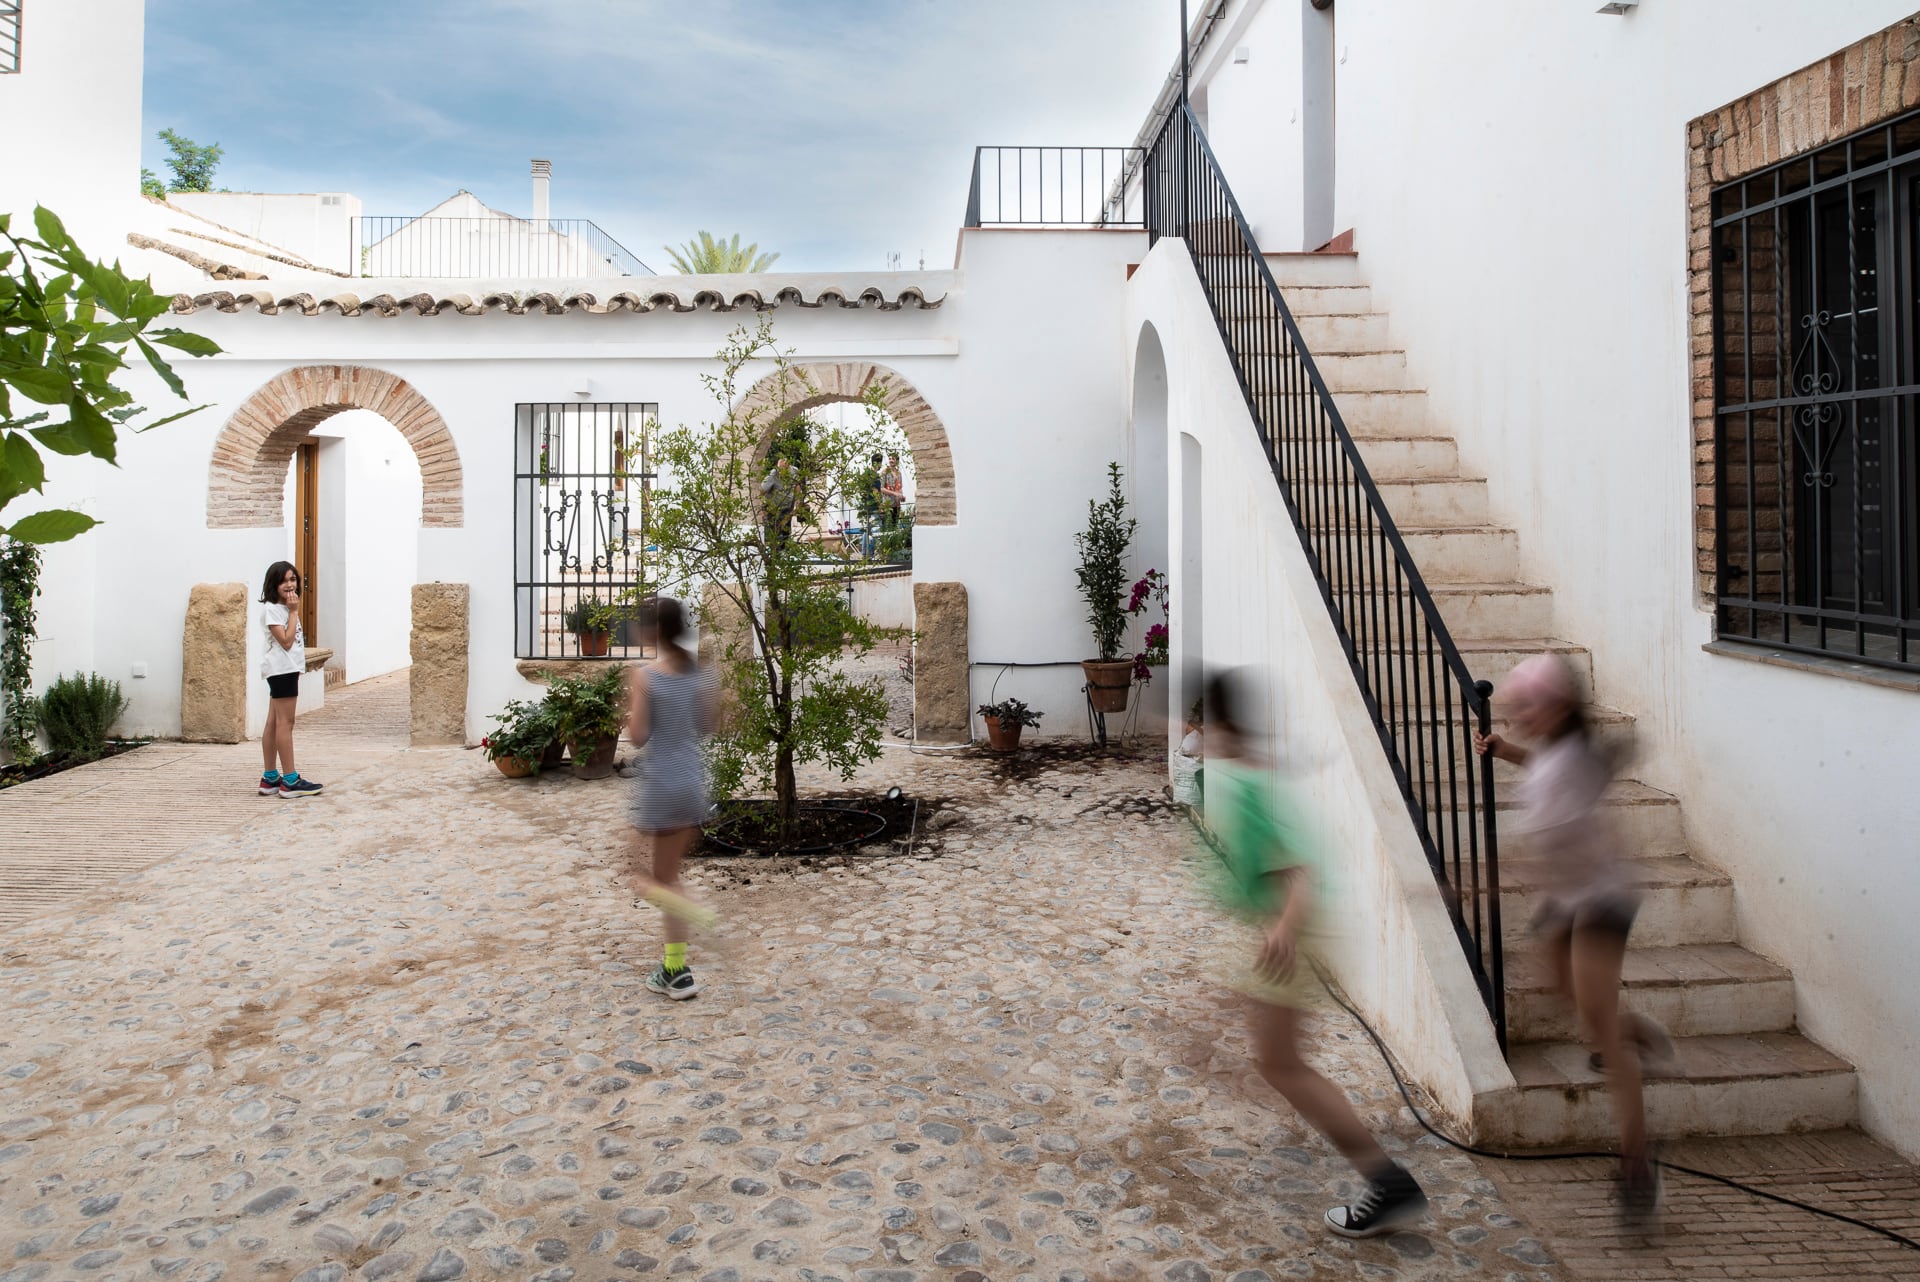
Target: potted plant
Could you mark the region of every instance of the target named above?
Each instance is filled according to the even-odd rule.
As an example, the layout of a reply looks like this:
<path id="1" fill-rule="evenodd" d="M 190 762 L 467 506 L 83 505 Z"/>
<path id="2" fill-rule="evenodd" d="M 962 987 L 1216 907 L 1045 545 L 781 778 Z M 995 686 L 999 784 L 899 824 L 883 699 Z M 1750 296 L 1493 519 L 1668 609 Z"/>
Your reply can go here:
<path id="1" fill-rule="evenodd" d="M 1043 713 L 1032 710 L 1021 700 L 1011 698 L 995 703 L 980 705 L 976 711 L 985 720 L 990 747 L 995 751 L 1009 752 L 1017 749 L 1023 728 L 1029 726 L 1037 727 Z"/>
<path id="2" fill-rule="evenodd" d="M 585 779 L 604 778 L 612 772 L 617 743 L 624 723 L 624 668 L 614 667 L 599 677 L 555 677 L 551 682 L 547 703 L 552 707 L 555 733 L 571 752 L 575 777 Z"/>
<path id="3" fill-rule="evenodd" d="M 482 739 L 481 745 L 488 759 L 507 777 L 514 778 L 536 775 L 543 769 L 558 765 L 565 746 L 559 737 L 551 704 L 512 700 L 494 719 L 500 724 L 494 732 Z"/>
<path id="4" fill-rule="evenodd" d="M 1109 497 L 1103 502 L 1090 500 L 1087 529 L 1074 537 L 1082 558 L 1077 573 L 1079 589 L 1088 607 L 1087 618 L 1096 642 L 1099 657 L 1081 662 L 1092 707 L 1102 713 L 1125 711 L 1134 669 L 1133 659 L 1119 657 L 1128 617 L 1121 595 L 1126 591 L 1125 557 L 1138 521 L 1125 515 L 1126 502 L 1121 485 L 1121 469 L 1118 463 L 1109 463 Z"/>
<path id="5" fill-rule="evenodd" d="M 620 610 L 595 596 L 585 596 L 576 601 L 564 614 L 563 625 L 566 630 L 577 638 L 582 657 L 603 657 L 609 653 L 612 627 L 618 621 Z"/>

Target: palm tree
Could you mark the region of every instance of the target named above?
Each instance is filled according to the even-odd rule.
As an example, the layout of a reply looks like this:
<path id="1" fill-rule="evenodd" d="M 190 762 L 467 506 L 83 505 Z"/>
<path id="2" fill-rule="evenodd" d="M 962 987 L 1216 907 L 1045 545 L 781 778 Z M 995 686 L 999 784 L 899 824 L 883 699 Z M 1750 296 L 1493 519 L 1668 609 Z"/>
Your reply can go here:
<path id="1" fill-rule="evenodd" d="M 730 241 L 718 241 L 705 230 L 698 232 L 698 238 L 679 248 L 664 247 L 681 274 L 757 273 L 765 271 L 780 257 L 778 253 L 759 254 L 757 243 L 741 248 L 739 234 L 734 235 Z"/>

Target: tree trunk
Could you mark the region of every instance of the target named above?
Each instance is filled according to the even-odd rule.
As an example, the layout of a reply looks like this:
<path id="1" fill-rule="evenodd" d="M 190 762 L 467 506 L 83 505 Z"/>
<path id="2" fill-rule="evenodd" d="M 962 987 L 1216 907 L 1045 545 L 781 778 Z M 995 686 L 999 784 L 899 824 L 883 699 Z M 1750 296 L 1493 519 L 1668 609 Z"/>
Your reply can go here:
<path id="1" fill-rule="evenodd" d="M 797 785 L 794 766 L 794 752 L 790 746 L 782 746 L 777 751 L 775 769 L 775 794 L 777 818 L 783 834 L 790 828 L 797 810 Z"/>

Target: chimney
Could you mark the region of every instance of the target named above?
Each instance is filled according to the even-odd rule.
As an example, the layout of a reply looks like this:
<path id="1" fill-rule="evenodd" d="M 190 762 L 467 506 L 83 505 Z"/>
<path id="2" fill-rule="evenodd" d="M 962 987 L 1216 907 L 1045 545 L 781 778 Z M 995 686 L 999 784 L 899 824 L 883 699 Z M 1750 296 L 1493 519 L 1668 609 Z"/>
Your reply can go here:
<path id="1" fill-rule="evenodd" d="M 549 185 L 551 169 L 551 161 L 543 159 L 535 159 L 531 161 L 532 183 L 532 221 L 544 230 L 549 217 Z"/>

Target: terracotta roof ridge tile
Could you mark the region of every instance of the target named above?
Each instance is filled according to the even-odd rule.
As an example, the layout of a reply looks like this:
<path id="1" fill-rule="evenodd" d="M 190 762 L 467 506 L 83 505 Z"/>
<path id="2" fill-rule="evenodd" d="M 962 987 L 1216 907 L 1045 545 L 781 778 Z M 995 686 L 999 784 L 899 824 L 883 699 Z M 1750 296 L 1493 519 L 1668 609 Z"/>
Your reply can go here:
<path id="1" fill-rule="evenodd" d="M 470 317 L 498 311 L 511 315 L 562 315 L 578 311 L 589 315 L 644 314 L 663 312 L 683 314 L 699 311 L 766 310 L 782 306 L 890 311 L 938 309 L 946 299 L 944 294 L 931 299 L 917 286 L 906 286 L 891 295 L 879 286 L 867 286 L 854 295 L 831 284 L 818 289 L 811 298 L 799 285 L 786 285 L 769 296 L 753 289 L 702 288 L 685 295 L 665 288 L 647 292 L 623 290 L 602 300 L 594 292 L 579 289 L 570 292 L 493 290 L 477 296 L 465 292 L 397 294 L 385 292 L 364 296 L 345 291 L 320 297 L 302 290 L 277 299 L 271 292 L 237 294 L 225 291 L 173 295 L 172 311 L 185 315 L 204 309 L 233 313 L 249 307 L 267 316 L 290 310 L 309 317 L 333 311 L 346 316 L 372 315 L 390 317 L 410 313 L 431 317 L 450 310 Z M 263 276 L 218 264 L 165 242 L 149 242 L 151 238 L 129 236 L 133 243 L 173 254 L 215 273 L 215 279 L 266 280 Z"/>

